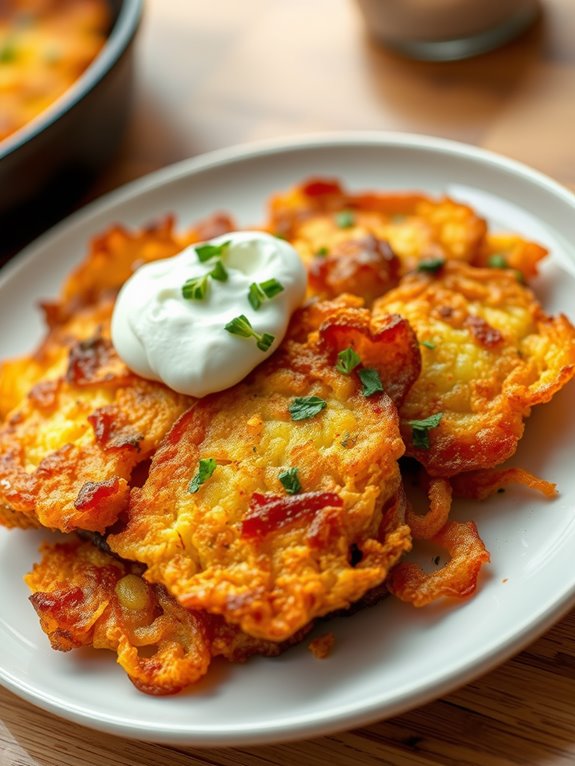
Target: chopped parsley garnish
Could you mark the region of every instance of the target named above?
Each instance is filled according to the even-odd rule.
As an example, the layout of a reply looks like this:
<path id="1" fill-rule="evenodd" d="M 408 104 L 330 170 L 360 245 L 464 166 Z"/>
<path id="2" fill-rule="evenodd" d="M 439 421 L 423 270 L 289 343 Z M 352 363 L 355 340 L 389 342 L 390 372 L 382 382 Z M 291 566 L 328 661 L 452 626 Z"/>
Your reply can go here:
<path id="1" fill-rule="evenodd" d="M 298 477 L 298 468 L 292 467 L 280 473 L 278 477 L 288 494 L 296 494 L 301 491 L 301 484 Z"/>
<path id="2" fill-rule="evenodd" d="M 248 294 L 248 299 L 253 309 L 258 310 L 264 301 L 270 300 L 284 290 L 284 287 L 277 279 L 273 278 L 259 283 L 251 283 Z"/>
<path id="3" fill-rule="evenodd" d="M 361 363 L 361 359 L 351 346 L 338 353 L 336 368 L 336 370 L 344 374 L 348 375 Z"/>
<path id="4" fill-rule="evenodd" d="M 222 261 L 218 260 L 209 273 L 189 279 L 185 282 L 182 288 L 182 294 L 185 299 L 198 300 L 204 299 L 207 293 L 208 287 L 208 276 L 217 281 L 224 282 L 228 280 L 228 273 Z M 209 244 L 201 245 L 195 248 L 199 260 L 203 263 L 211 259 L 216 257 L 220 258 L 228 247 L 230 243 L 228 240 L 220 245 L 213 245 Z"/>
<path id="5" fill-rule="evenodd" d="M 276 337 L 268 333 L 258 333 L 254 329 L 246 316 L 242 314 L 229 322 L 225 325 L 225 329 L 231 334 L 247 338 L 254 338 L 259 349 L 265 352 L 269 349 Z"/>
<path id="6" fill-rule="evenodd" d="M 445 259 L 438 257 L 434 258 L 425 258 L 419 261 L 417 267 L 417 271 L 431 273 L 435 273 L 439 271 L 445 264 Z"/>
<path id="7" fill-rule="evenodd" d="M 488 266 L 492 268 L 504 269 L 508 267 L 508 263 L 506 258 L 503 254 L 499 253 L 494 253 L 489 257 L 488 262 Z"/>
<path id="8" fill-rule="evenodd" d="M 370 368 L 362 368 L 357 372 L 363 386 L 362 393 L 366 398 L 378 392 L 383 392 L 384 390 L 379 373 L 376 369 Z"/>
<path id="9" fill-rule="evenodd" d="M 421 345 L 431 350 L 433 350 L 436 348 L 436 344 L 434 342 L 427 340 L 423 340 L 420 345 Z"/>
<path id="10" fill-rule="evenodd" d="M 329 252 L 329 251 L 328 247 L 324 246 L 320 246 L 315 253 L 316 258 L 317 257 L 321 257 L 322 258 L 327 256 Z"/>
<path id="11" fill-rule="evenodd" d="M 188 491 L 191 493 L 195 493 L 199 491 L 200 486 L 206 482 L 211 477 L 217 466 L 216 460 L 212 457 L 207 459 L 200 459 L 198 471 L 191 481 L 188 487 Z"/>
<path id="12" fill-rule="evenodd" d="M 228 273 L 224 266 L 222 261 L 218 260 L 209 275 L 214 279 L 218 281 L 224 282 L 228 280 Z"/>
<path id="13" fill-rule="evenodd" d="M 443 416 L 443 412 L 439 412 L 424 419 L 407 421 L 411 427 L 414 447 L 422 449 L 429 449 L 430 445 L 429 438 L 429 431 L 438 426 Z"/>
<path id="14" fill-rule="evenodd" d="M 231 243 L 229 240 L 218 245 L 208 244 L 198 245 L 195 249 L 199 261 L 203 263 L 215 257 L 222 257 Z"/>
<path id="15" fill-rule="evenodd" d="M 292 419 L 296 421 L 301 420 L 308 419 L 316 415 L 320 412 L 327 406 L 327 402 L 319 397 L 315 396 L 308 396 L 306 397 L 297 397 L 291 402 L 288 408 L 291 415 Z"/>
<path id="16" fill-rule="evenodd" d="M 182 288 L 182 294 L 185 299 L 194 300 L 201 300 L 206 296 L 208 285 L 208 275 L 206 274 L 199 277 L 188 279 L 184 284 Z"/>
<path id="17" fill-rule="evenodd" d="M 344 229 L 353 227 L 355 223 L 355 217 L 352 211 L 344 210 L 336 214 L 335 219 L 336 223 L 338 227 Z"/>

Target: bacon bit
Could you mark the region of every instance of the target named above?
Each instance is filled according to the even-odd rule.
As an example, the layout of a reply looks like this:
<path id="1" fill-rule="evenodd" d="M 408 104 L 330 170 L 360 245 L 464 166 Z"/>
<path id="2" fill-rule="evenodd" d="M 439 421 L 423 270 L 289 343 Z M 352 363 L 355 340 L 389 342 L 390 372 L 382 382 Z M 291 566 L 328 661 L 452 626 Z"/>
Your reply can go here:
<path id="1" fill-rule="evenodd" d="M 473 336 L 479 343 L 487 348 L 493 348 L 501 344 L 504 339 L 500 331 L 493 327 L 485 320 L 479 316 L 469 315 L 466 319 L 464 325 L 469 328 Z"/>
<path id="2" fill-rule="evenodd" d="M 237 227 L 233 219 L 227 213 L 217 212 L 196 224 L 193 231 L 194 235 L 200 241 L 205 241 L 230 232 L 235 230 Z"/>
<path id="3" fill-rule="evenodd" d="M 248 539 L 259 539 L 302 518 L 313 516 L 327 507 L 343 507 L 343 501 L 339 495 L 329 492 L 309 492 L 289 496 L 265 495 L 256 492 L 252 496 L 250 503 L 248 515 L 242 520 L 241 536 Z"/>
<path id="4" fill-rule="evenodd" d="M 52 408 L 56 405 L 57 399 L 57 395 L 61 386 L 61 380 L 56 380 L 42 381 L 33 386 L 28 396 L 31 402 L 40 409 L 47 410 Z"/>
<path id="5" fill-rule="evenodd" d="M 75 631 L 69 629 L 72 622 L 72 616 L 80 611 L 85 601 L 85 594 L 80 587 L 75 586 L 68 589 L 57 590 L 49 593 L 45 592 L 35 592 L 29 599 L 39 618 L 42 628 L 49 638 L 53 649 L 61 651 L 69 651 L 74 648 L 78 648 L 84 644 L 84 640 L 74 633 Z"/>
<path id="6" fill-rule="evenodd" d="M 66 375 L 67 381 L 78 386 L 89 385 L 102 380 L 102 368 L 109 364 L 115 356 L 114 350 L 111 341 L 100 336 L 76 343 L 70 350 L 69 363 Z M 103 380 L 110 380 L 114 379 L 113 373 L 109 372 L 103 376 Z"/>
<path id="7" fill-rule="evenodd" d="M 96 482 L 88 481 L 83 484 L 74 503 L 74 507 L 78 510 L 84 512 L 95 511 L 99 504 L 118 494 L 121 489 L 120 484 L 120 480 L 117 476 L 101 482 Z"/>
<path id="8" fill-rule="evenodd" d="M 330 654 L 335 643 L 335 637 L 333 633 L 329 632 L 314 639 L 308 644 L 308 648 L 316 659 L 326 659 Z"/>
<path id="9" fill-rule="evenodd" d="M 316 197 L 332 195 L 342 196 L 344 192 L 340 184 L 336 180 L 315 179 L 311 179 L 302 185 L 301 190 L 304 195 L 310 197 Z"/>
<path id="10" fill-rule="evenodd" d="M 335 318 L 324 321 L 320 328 L 320 339 L 322 344 L 332 351 L 335 366 L 335 358 L 340 350 L 350 347 L 359 355 L 364 366 L 376 369 L 380 375 L 385 391 L 396 406 L 400 405 L 411 387 L 420 374 L 421 366 L 421 356 L 418 341 L 409 323 L 399 315 L 393 314 L 379 319 L 376 327 L 372 328 L 369 322 L 361 321 L 357 313 L 340 311 Z"/>
<path id="11" fill-rule="evenodd" d="M 94 430 L 96 441 L 101 444 L 104 449 L 121 449 L 125 447 L 137 450 L 139 449 L 139 443 L 144 436 L 129 431 L 128 429 L 123 430 L 118 423 L 117 414 L 112 407 L 102 407 L 87 417 Z"/>
<path id="12" fill-rule="evenodd" d="M 346 292 L 351 292 L 362 297 L 369 305 L 378 297 L 396 285 L 399 275 L 400 262 L 387 242 L 370 234 L 360 239 L 349 239 L 335 246 L 327 257 L 314 259 L 311 264 L 309 274 L 310 286 L 314 292 L 322 294 L 329 298 L 334 298 Z"/>

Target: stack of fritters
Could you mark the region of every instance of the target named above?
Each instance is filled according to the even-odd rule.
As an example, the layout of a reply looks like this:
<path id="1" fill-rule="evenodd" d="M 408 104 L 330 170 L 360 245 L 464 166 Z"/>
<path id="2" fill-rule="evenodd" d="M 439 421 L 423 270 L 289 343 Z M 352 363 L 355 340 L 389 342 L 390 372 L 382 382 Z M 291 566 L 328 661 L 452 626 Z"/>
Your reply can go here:
<path id="1" fill-rule="evenodd" d="M 86 645 L 112 650 L 137 687 L 152 694 L 171 694 L 202 677 L 213 655 L 239 661 L 255 653 L 273 655 L 302 638 L 316 619 L 368 601 L 384 587 L 420 607 L 441 596 L 466 596 L 475 589 L 480 568 L 489 557 L 474 525 L 449 519 L 452 492 L 483 498 L 506 482 L 520 481 L 553 496 L 555 487 L 520 470 L 497 467 L 514 453 L 531 406 L 549 400 L 575 373 L 575 330 L 565 317 L 547 317 L 525 284 L 546 251 L 514 235 L 489 234 L 485 222 L 467 206 L 412 194 L 350 194 L 332 179 L 314 179 L 272 199 L 264 228 L 292 241 L 309 270 L 309 300 L 293 317 L 281 347 L 235 387 L 196 401 L 132 374 L 117 357 L 109 339 L 109 324 L 116 292 L 139 264 L 174 255 L 186 245 L 233 230 L 234 221 L 220 214 L 178 236 L 170 220 L 135 235 L 116 227 L 94 242 L 90 255 L 65 284 L 59 301 L 46 307 L 49 334 L 34 356 L 3 364 L 0 381 L 0 519 L 6 526 L 42 526 L 85 537 L 45 548 L 43 560 L 27 578 L 42 625 L 57 650 Z M 429 538 L 449 552 L 449 563 L 429 575 L 401 558 L 415 538 Z M 417 462 L 430 507 L 422 516 L 405 500 L 399 461 L 405 453 Z M 193 481 L 207 463 L 211 473 L 205 482 Z"/>

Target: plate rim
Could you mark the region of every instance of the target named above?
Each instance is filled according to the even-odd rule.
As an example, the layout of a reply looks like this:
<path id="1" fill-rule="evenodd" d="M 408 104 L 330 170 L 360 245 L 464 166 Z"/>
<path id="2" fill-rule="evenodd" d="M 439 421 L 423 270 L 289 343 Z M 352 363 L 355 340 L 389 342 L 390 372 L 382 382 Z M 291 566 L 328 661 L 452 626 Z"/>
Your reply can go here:
<path id="1" fill-rule="evenodd" d="M 147 723 L 119 722 L 83 709 L 80 705 L 67 706 L 26 682 L 22 683 L 0 667 L 0 683 L 18 696 L 62 718 L 105 732 L 134 739 L 165 743 L 186 744 L 198 747 L 237 746 L 278 743 L 321 736 L 396 716 L 455 690 L 506 661 L 542 634 L 569 611 L 575 601 L 575 579 L 558 600 L 541 610 L 535 610 L 526 630 L 519 635 L 510 633 L 504 641 L 495 642 L 489 653 L 481 656 L 481 663 L 474 657 L 444 675 L 439 683 L 435 679 L 415 693 L 408 688 L 390 704 L 375 700 L 368 704 L 356 706 L 350 714 L 349 705 L 330 710 L 329 715 L 319 712 L 295 723 L 293 718 L 249 726 L 245 724 L 192 728 L 158 723 L 153 733 L 146 729 Z M 348 148 L 365 146 L 425 150 L 494 166 L 507 171 L 558 196 L 575 211 L 575 193 L 543 173 L 505 156 L 458 141 L 413 133 L 370 131 L 336 131 L 252 142 L 217 150 L 181 161 L 137 179 L 97 199 L 65 219 L 29 245 L 0 271 L 0 291 L 45 248 L 71 227 L 82 229 L 93 218 L 152 191 L 203 171 L 241 161 L 299 151 L 341 146 Z"/>

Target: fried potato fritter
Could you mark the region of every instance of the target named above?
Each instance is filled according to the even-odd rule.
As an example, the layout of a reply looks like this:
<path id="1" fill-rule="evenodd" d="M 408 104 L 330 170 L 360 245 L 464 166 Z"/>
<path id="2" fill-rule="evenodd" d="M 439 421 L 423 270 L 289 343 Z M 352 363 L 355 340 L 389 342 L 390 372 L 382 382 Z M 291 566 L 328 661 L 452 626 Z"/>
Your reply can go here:
<path id="1" fill-rule="evenodd" d="M 524 430 L 523 422 L 534 405 L 547 401 L 575 375 L 575 329 L 565 316 L 550 317 L 546 315 L 530 290 L 518 282 L 513 270 L 478 269 L 462 263 L 448 263 L 433 274 L 419 272 L 405 277 L 400 286 L 376 302 L 373 313 L 396 313 L 407 319 L 415 331 L 422 348 L 423 370 L 400 409 L 401 429 L 407 453 L 422 463 L 430 475 L 448 477 L 462 472 L 494 467 L 513 455 Z"/>
<path id="2" fill-rule="evenodd" d="M 146 693 L 156 695 L 174 694 L 205 675 L 211 661 L 210 640 L 206 624 L 202 616 L 185 609 L 166 593 L 162 586 L 148 584 L 140 577 L 137 569 L 100 551 L 90 544 L 76 541 L 71 543 L 43 546 L 43 560 L 24 578 L 33 593 L 30 599 L 40 619 L 42 628 L 49 638 L 53 648 L 63 652 L 83 646 L 117 651 L 117 660 L 137 688 Z M 149 652 L 138 652 L 145 647 Z"/>
<path id="3" fill-rule="evenodd" d="M 191 402 L 189 398 L 177 394 L 161 384 L 144 380 L 129 372 L 112 348 L 109 331 L 113 301 L 105 301 L 95 307 L 76 312 L 68 323 L 55 326 L 30 361 L 27 385 L 33 383 L 22 403 L 12 408 L 0 430 L 0 509 L 0 519 L 11 526 L 33 526 L 37 524 L 67 532 L 75 529 L 102 530 L 114 523 L 127 504 L 132 471 L 152 455 L 160 440 Z M 25 359 L 3 367 L 3 386 L 14 393 L 7 398 L 14 404 L 21 392 L 17 383 L 6 382 L 26 367 Z"/>
<path id="4" fill-rule="evenodd" d="M 363 396 L 357 375 L 347 375 L 335 370 L 341 332 L 344 342 L 360 336 L 372 359 L 378 358 L 383 387 L 396 378 L 399 367 L 411 368 L 413 381 L 419 368 L 419 356 L 407 323 L 394 317 L 373 325 L 368 310 L 344 306 L 344 302 L 315 305 L 296 313 L 291 331 L 278 351 L 237 386 L 201 400 L 176 423 L 156 453 L 146 485 L 133 491 L 126 529 L 107 538 L 111 549 L 123 557 L 144 562 L 148 580 L 164 584 L 185 606 L 222 615 L 249 635 L 271 641 L 284 641 L 316 617 L 344 608 L 384 580 L 389 569 L 410 546 L 409 529 L 397 523 L 379 540 L 379 534 L 401 485 L 397 459 L 403 452 L 395 408 L 386 393 Z M 200 475 L 201 461 L 212 461 L 213 474 L 200 484 L 191 480 Z M 298 404 L 320 407 L 299 420 L 289 410 Z M 296 471 L 298 485 L 287 494 L 281 479 Z M 395 392 L 400 400 L 405 392 Z"/>
<path id="5" fill-rule="evenodd" d="M 102 531 L 114 522 L 127 504 L 132 472 L 151 457 L 163 435 L 193 401 L 156 382 L 146 381 L 130 372 L 116 354 L 110 341 L 110 324 L 115 295 L 125 281 L 141 264 L 174 255 L 188 245 L 229 231 L 235 225 L 230 217 L 220 212 L 197 223 L 182 235 L 175 232 L 172 216 L 143 230 L 131 232 L 117 225 L 93 240 L 87 257 L 66 281 L 58 301 L 43 304 L 49 332 L 37 351 L 30 356 L 4 362 L 0 369 L 0 417 L 7 421 L 0 428 L 0 523 L 12 527 L 45 526 L 67 532 L 76 529 Z"/>
<path id="6" fill-rule="evenodd" d="M 486 232 L 486 223 L 469 207 L 447 198 L 435 200 L 421 194 L 409 193 L 352 193 L 347 191 L 334 179 L 312 179 L 282 194 L 275 195 L 271 198 L 267 225 L 268 229 L 287 238 L 296 248 L 310 272 L 310 287 L 313 293 L 332 298 L 339 291 L 361 295 L 368 303 L 394 286 L 399 276 L 413 270 L 421 260 L 437 258 L 471 262 L 480 255 Z"/>
<path id="7" fill-rule="evenodd" d="M 161 259 L 172 257 L 191 244 L 206 240 L 234 230 L 235 226 L 233 219 L 225 213 L 217 213 L 197 223 L 184 233 L 178 233 L 175 229 L 173 216 L 167 216 L 162 220 L 141 230 L 130 231 L 121 226 L 113 226 L 102 235 L 93 239 L 87 257 L 71 274 L 65 282 L 58 302 L 50 306 L 51 311 L 48 318 L 53 325 L 56 321 L 67 321 L 79 307 L 95 304 L 115 296 L 124 283 L 139 266 Z"/>

